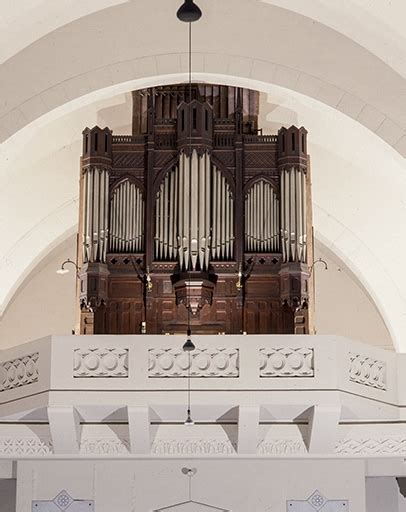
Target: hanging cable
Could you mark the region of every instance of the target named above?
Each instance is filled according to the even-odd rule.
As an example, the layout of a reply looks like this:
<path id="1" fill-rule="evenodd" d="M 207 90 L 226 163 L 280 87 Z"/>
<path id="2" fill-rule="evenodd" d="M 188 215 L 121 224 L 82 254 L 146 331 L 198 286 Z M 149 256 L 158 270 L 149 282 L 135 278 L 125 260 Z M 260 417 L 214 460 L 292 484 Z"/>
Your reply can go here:
<path id="1" fill-rule="evenodd" d="M 178 9 L 177 16 L 180 20 L 189 24 L 188 29 L 188 78 L 189 100 L 189 142 L 188 146 L 189 158 L 189 212 L 191 208 L 192 164 L 192 72 L 192 22 L 197 21 L 202 15 L 200 8 L 194 4 L 193 0 L 185 0 L 182 6 Z M 191 240 L 191 226 L 189 222 L 188 242 L 189 244 L 189 252 L 187 262 L 188 277 L 187 298 L 187 339 L 183 346 L 183 350 L 188 353 L 188 373 L 187 378 L 188 382 L 187 417 L 184 425 L 193 425 L 194 423 L 191 414 L 191 375 L 192 357 L 191 352 L 196 349 L 191 339 L 191 268 L 190 264 L 191 256 L 190 252 L 192 247 Z"/>
<path id="2" fill-rule="evenodd" d="M 189 211 L 191 211 L 191 200 L 192 168 L 192 23 L 189 21 L 189 44 L 188 48 L 189 54 L 189 71 L 188 75 L 189 87 Z M 187 310 L 187 336 L 191 337 L 191 305 L 190 301 L 191 297 L 190 291 L 191 285 L 191 272 L 190 263 L 188 260 L 188 273 Z M 188 223 L 189 229 L 188 237 L 189 241 L 189 252 L 188 259 L 191 259 L 191 251 L 192 247 L 191 240 L 191 222 Z"/>

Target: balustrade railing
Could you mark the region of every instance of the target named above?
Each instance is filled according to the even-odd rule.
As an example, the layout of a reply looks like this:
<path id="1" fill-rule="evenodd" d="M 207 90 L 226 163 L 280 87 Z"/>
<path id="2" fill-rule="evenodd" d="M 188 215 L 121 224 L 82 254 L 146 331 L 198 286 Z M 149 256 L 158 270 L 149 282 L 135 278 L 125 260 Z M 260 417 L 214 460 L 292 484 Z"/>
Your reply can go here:
<path id="1" fill-rule="evenodd" d="M 173 134 L 157 134 L 155 137 L 155 146 L 158 148 L 172 148 L 176 146 L 177 140 L 177 134 L 175 133 Z"/>
<path id="2" fill-rule="evenodd" d="M 214 145 L 217 147 L 233 147 L 234 145 L 234 135 L 232 134 L 222 134 L 218 133 L 214 135 Z"/>
<path id="3" fill-rule="evenodd" d="M 261 143 L 259 144 L 266 143 L 275 143 L 279 140 L 277 135 L 245 135 L 244 138 L 244 142 L 247 143 Z"/>
<path id="4" fill-rule="evenodd" d="M 113 144 L 143 144 L 145 141 L 145 136 L 143 135 L 132 136 L 130 135 L 116 135 L 112 137 L 112 140 Z"/>

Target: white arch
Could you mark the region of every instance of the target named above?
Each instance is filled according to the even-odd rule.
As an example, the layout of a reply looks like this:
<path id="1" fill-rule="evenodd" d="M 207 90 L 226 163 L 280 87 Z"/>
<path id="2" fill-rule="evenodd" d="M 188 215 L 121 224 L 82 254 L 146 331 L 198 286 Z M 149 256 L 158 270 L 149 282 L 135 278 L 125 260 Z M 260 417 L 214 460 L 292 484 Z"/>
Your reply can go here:
<path id="1" fill-rule="evenodd" d="M 195 72 L 238 76 L 280 85 L 315 98 L 356 119 L 404 155 L 406 154 L 406 80 L 389 66 L 357 43 L 324 25 L 294 12 L 253 0 L 206 0 L 205 15 L 194 29 Z M 0 141 L 4 141 L 23 127 L 55 108 L 89 93 L 131 80 L 184 72 L 186 68 L 186 28 L 177 21 L 174 15 L 178 1 L 137 0 L 108 8 L 85 16 L 59 28 L 33 43 L 1 65 L 0 101 Z"/>

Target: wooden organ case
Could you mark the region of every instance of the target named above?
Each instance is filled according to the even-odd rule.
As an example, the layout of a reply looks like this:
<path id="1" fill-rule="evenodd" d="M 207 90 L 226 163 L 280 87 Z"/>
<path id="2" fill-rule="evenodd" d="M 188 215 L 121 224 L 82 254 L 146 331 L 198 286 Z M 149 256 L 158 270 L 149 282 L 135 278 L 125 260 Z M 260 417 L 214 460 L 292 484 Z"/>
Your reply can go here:
<path id="1" fill-rule="evenodd" d="M 86 128 L 83 133 L 83 155 L 81 160 L 79 253 L 80 275 L 80 332 L 86 334 L 185 333 L 190 322 L 193 333 L 309 333 L 309 262 L 311 258 L 311 203 L 305 128 L 280 128 L 278 135 L 262 135 L 258 128 L 259 92 L 226 86 L 194 84 L 190 94 L 187 85 L 162 86 L 133 92 L 133 134 L 126 136 L 114 136 L 109 128 Z"/>

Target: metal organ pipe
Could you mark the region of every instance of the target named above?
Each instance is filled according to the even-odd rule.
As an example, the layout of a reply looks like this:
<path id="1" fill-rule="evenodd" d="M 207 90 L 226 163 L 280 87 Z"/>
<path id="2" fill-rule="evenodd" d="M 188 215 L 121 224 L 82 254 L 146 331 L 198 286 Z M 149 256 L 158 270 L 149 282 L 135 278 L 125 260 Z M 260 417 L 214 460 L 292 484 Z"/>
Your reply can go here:
<path id="1" fill-rule="evenodd" d="M 169 182 L 169 213 L 168 220 L 169 224 L 168 245 L 168 249 L 169 259 L 173 258 L 174 240 L 174 225 L 173 223 L 175 202 L 174 197 L 175 186 L 176 176 L 176 169 L 175 173 L 171 173 L 167 175 Z"/>
<path id="2" fill-rule="evenodd" d="M 104 187 L 103 194 L 105 199 L 104 199 L 102 207 L 103 209 L 103 224 L 104 228 L 103 239 L 103 261 L 106 261 L 109 239 L 109 232 L 110 230 L 109 223 L 109 178 L 108 173 L 104 173 Z"/>
<path id="3" fill-rule="evenodd" d="M 143 250 L 144 201 L 139 187 L 130 181 L 126 180 L 118 185 L 113 191 L 110 203 L 110 241 L 109 248 L 110 252 L 139 252 Z"/>
<path id="4" fill-rule="evenodd" d="M 161 218 L 161 231 L 163 239 L 163 249 L 164 259 L 167 259 L 168 251 L 168 223 L 169 219 L 168 210 L 168 175 L 166 175 L 165 180 L 162 198 L 162 208 L 163 214 Z"/>
<path id="5" fill-rule="evenodd" d="M 192 213 L 191 209 L 190 194 L 190 175 L 193 168 L 188 158 L 184 157 L 184 165 L 183 169 L 184 177 L 183 202 L 184 206 L 183 227 L 183 256 L 184 254 L 183 264 L 187 271 L 189 268 L 190 246 L 189 235 L 190 237 L 190 217 Z M 196 204 L 192 206 L 195 208 Z M 181 264 L 182 266 L 182 259 Z"/>
<path id="6" fill-rule="evenodd" d="M 156 198 L 155 247 L 155 258 L 159 260 L 174 260 L 178 256 L 181 268 L 185 270 L 207 270 L 211 259 L 231 259 L 233 255 L 234 225 L 234 203 L 229 184 L 224 176 L 211 162 L 210 156 L 205 152 L 201 157 L 194 149 L 190 160 L 183 152 L 180 156 L 179 165 L 167 173 L 160 186 Z M 167 239 L 169 251 L 164 249 Z"/>
<path id="7" fill-rule="evenodd" d="M 225 251 L 226 229 L 226 208 L 224 180 L 222 176 L 220 176 L 221 188 L 221 197 L 220 201 L 221 203 L 221 236 L 220 245 L 221 251 L 220 253 L 222 260 L 225 255 Z"/>
<path id="8" fill-rule="evenodd" d="M 278 233 L 279 229 L 276 225 L 275 204 L 276 200 L 275 196 L 269 188 L 267 188 L 268 204 L 268 216 L 270 217 L 270 221 L 268 225 L 268 231 L 267 252 L 276 252 L 276 246 L 275 233 Z"/>
<path id="9" fill-rule="evenodd" d="M 178 234 L 177 236 L 178 242 L 178 256 L 181 268 L 183 265 L 183 245 L 184 241 L 183 236 L 183 223 L 185 204 L 184 206 L 183 185 L 184 170 L 185 168 L 184 164 L 185 156 L 183 152 L 180 156 L 180 159 L 178 171 L 178 194 L 179 206 L 177 210 L 179 218 L 177 226 L 177 230 Z M 155 256 L 158 257 L 158 255 Z"/>
<path id="10" fill-rule="evenodd" d="M 281 174 L 281 194 L 283 202 L 281 210 L 282 216 L 281 228 L 282 248 L 283 262 L 292 261 L 307 262 L 307 225 L 306 221 L 307 213 L 306 203 L 307 199 L 306 194 L 306 176 L 303 170 L 293 167 L 289 169 L 284 169 Z"/>
<path id="11" fill-rule="evenodd" d="M 129 217 L 129 232 L 130 236 L 128 244 L 128 248 L 130 253 L 134 252 L 135 248 L 134 249 L 135 236 L 134 238 L 135 225 L 134 212 L 137 210 L 134 207 L 136 205 L 135 200 L 136 195 L 135 193 L 135 189 L 134 187 L 130 187 L 130 201 L 133 206 L 133 208 L 130 208 Z"/>
<path id="12" fill-rule="evenodd" d="M 192 268 L 192 269 L 196 269 L 199 250 L 199 244 L 201 240 L 199 238 L 199 205 L 200 201 L 199 192 L 199 171 L 201 160 L 198 156 L 196 151 L 192 151 L 192 163 L 190 179 L 190 193 L 189 197 L 191 201 L 190 206 L 190 239 L 189 246 Z M 190 262 L 186 262 L 187 269 Z"/>
<path id="13" fill-rule="evenodd" d="M 82 257 L 84 262 L 89 261 L 90 254 L 89 250 L 88 239 L 89 213 L 88 208 L 88 201 L 89 179 L 89 170 L 85 172 L 83 181 L 84 183 L 84 193 L 83 191 L 84 199 L 83 206 L 84 210 L 83 221 L 84 228 L 83 229 L 83 250 Z"/>
<path id="14" fill-rule="evenodd" d="M 205 176 L 206 180 L 205 187 L 205 204 L 206 202 L 205 211 L 206 218 L 205 223 L 205 231 L 206 235 L 205 246 L 206 250 L 204 255 L 205 257 L 204 261 L 206 270 L 209 266 L 209 262 L 211 253 L 211 188 L 211 163 L 209 155 L 205 154 L 205 165 L 206 163 Z"/>
<path id="15" fill-rule="evenodd" d="M 160 212 L 159 208 L 160 200 L 160 195 L 161 191 L 159 191 L 156 198 L 155 215 L 155 234 L 156 232 L 155 241 L 155 254 L 158 255 L 160 251 L 159 250 L 159 226 Z"/>
<path id="16" fill-rule="evenodd" d="M 206 154 L 204 154 L 201 169 L 199 165 L 198 174 L 198 191 L 199 195 L 198 210 L 198 237 L 201 243 L 199 248 L 198 255 L 200 268 L 205 268 L 205 247 L 206 243 L 205 230 L 206 217 L 205 212 L 206 205 L 205 188 L 206 182 L 205 178 L 206 168 Z"/>
<path id="17" fill-rule="evenodd" d="M 103 260 L 104 254 L 104 235 L 105 237 L 104 228 L 104 207 L 103 200 L 100 200 L 98 205 L 99 209 L 99 223 L 100 227 L 99 236 L 99 241 L 100 239 L 98 250 L 100 259 Z M 99 180 L 100 184 L 100 197 L 103 198 L 105 197 L 105 180 L 103 175 L 101 175 Z"/>
<path id="18" fill-rule="evenodd" d="M 123 186 L 120 186 L 118 190 L 118 206 L 119 210 L 118 225 L 118 246 L 117 248 L 118 252 L 121 252 L 123 247 L 122 248 L 123 232 L 123 221 L 124 207 Z"/>
<path id="19" fill-rule="evenodd" d="M 124 181 L 123 194 L 123 229 L 122 244 L 122 248 L 124 252 L 127 252 L 127 242 L 128 220 L 128 181 Z"/>
<path id="20" fill-rule="evenodd" d="M 214 260 L 216 255 L 217 241 L 217 221 L 216 221 L 219 214 L 218 215 L 217 206 L 217 182 L 216 175 L 213 180 L 213 196 L 214 200 L 212 201 L 213 205 L 212 228 L 211 254 L 211 255 Z"/>
<path id="21" fill-rule="evenodd" d="M 279 200 L 275 191 L 271 184 L 264 180 L 260 180 L 253 184 L 246 194 L 245 203 L 245 247 L 247 252 L 278 252 L 279 250 Z"/>
<path id="22" fill-rule="evenodd" d="M 269 191 L 268 187 L 262 186 L 262 194 L 264 207 L 262 211 L 263 232 L 262 245 L 264 251 L 269 253 L 270 239 L 269 230 L 272 222 L 272 218 L 270 216 L 270 202 Z M 270 219 L 269 223 L 264 220 L 268 218 Z"/>
<path id="23" fill-rule="evenodd" d="M 221 242 L 222 238 L 221 225 L 222 211 L 221 206 L 222 200 L 221 193 L 222 195 L 221 182 L 221 177 L 220 173 L 215 173 L 215 179 L 217 183 L 217 195 L 214 199 L 217 203 L 217 215 L 214 221 L 216 224 L 216 234 L 217 238 L 216 243 L 216 248 L 215 259 L 222 259 L 221 248 Z"/>
<path id="24" fill-rule="evenodd" d="M 284 233 L 285 245 L 285 261 L 290 261 L 290 248 L 291 250 L 290 241 L 290 213 L 289 206 L 290 208 L 289 199 L 290 195 L 289 186 L 289 171 L 283 171 L 284 181 L 282 190 L 283 192 L 283 206 L 285 217 Z"/>
<path id="25" fill-rule="evenodd" d="M 179 178 L 179 168 L 177 167 L 175 168 L 174 191 L 174 198 L 173 221 L 173 243 L 172 258 L 175 260 L 178 254 L 177 229 L 177 217 L 176 215 L 178 202 L 179 192 L 178 186 Z"/>
<path id="26" fill-rule="evenodd" d="M 290 237 L 290 250 L 292 261 L 297 261 L 297 257 L 296 252 L 297 245 L 296 234 L 297 234 L 296 225 L 295 215 L 296 209 L 295 186 L 295 173 L 292 167 L 289 172 L 289 213 L 290 227 L 289 231 Z"/>
<path id="27" fill-rule="evenodd" d="M 90 167 L 84 171 L 84 203 L 83 226 L 83 260 L 85 263 L 90 262 L 105 262 L 106 258 L 109 229 L 108 222 L 109 200 L 109 173 L 107 169 L 102 168 Z"/>
<path id="28" fill-rule="evenodd" d="M 302 224 L 303 242 L 302 261 L 307 263 L 307 181 L 305 173 L 302 171 L 301 175 L 302 183 L 302 213 L 303 211 L 302 218 Z"/>

